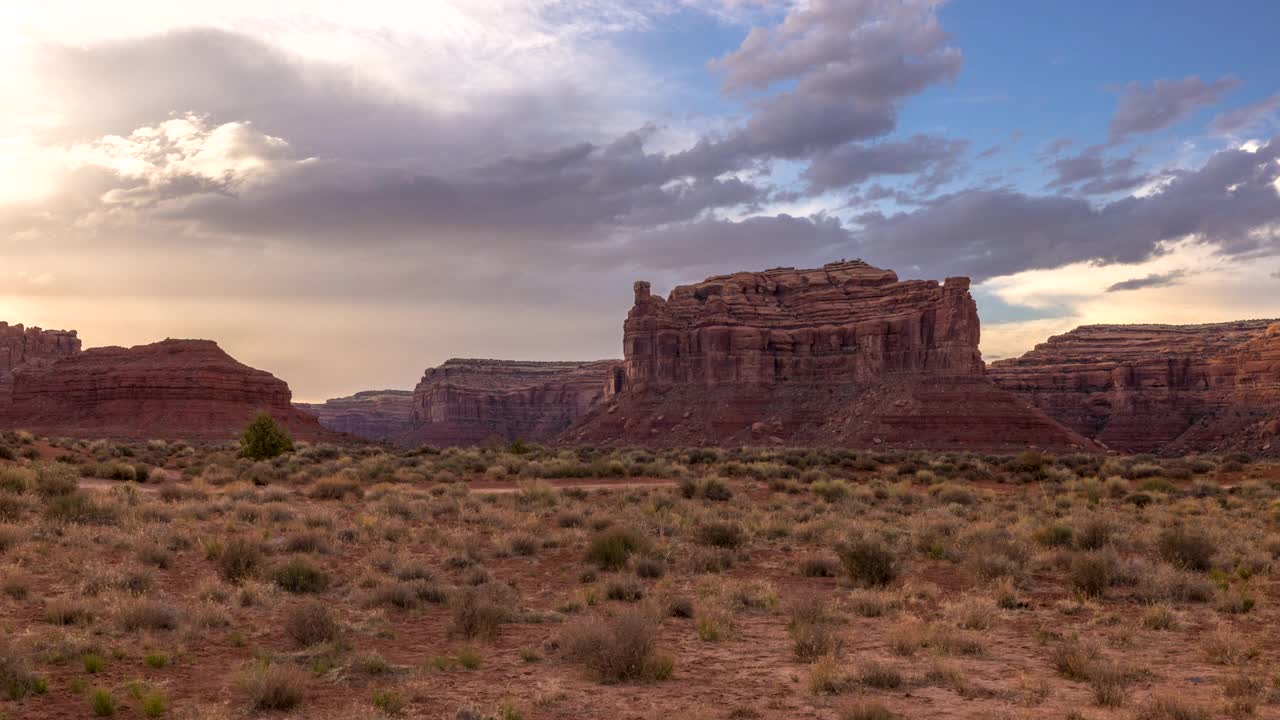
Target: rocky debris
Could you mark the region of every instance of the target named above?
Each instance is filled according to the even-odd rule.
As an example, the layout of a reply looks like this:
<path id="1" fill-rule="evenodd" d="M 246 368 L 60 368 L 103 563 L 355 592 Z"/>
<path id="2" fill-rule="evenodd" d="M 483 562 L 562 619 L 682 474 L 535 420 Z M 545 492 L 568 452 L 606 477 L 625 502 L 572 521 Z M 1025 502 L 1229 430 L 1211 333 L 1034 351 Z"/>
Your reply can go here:
<path id="1" fill-rule="evenodd" d="M 616 397 L 591 413 L 561 437 L 565 442 L 593 444 L 712 445 L 783 443 L 799 445 L 884 446 L 932 448 L 1010 449 L 1034 446 L 1057 449 L 1094 449 L 1094 444 L 987 381 L 978 345 L 980 325 L 967 278 L 949 278 L 943 283 L 919 280 L 899 281 L 895 273 L 857 261 L 843 261 L 812 270 L 785 268 L 712 277 L 704 282 L 675 288 L 667 299 L 652 295 L 647 282 L 635 284 L 635 303 L 624 324 L 624 360 Z"/>
<path id="2" fill-rule="evenodd" d="M 392 440 L 406 432 L 412 425 L 414 391 L 403 390 L 362 391 L 350 397 L 331 399 L 323 403 L 294 403 L 295 407 L 317 417 L 321 425 L 336 432 L 347 433 L 367 440 L 378 441 Z"/>
<path id="3" fill-rule="evenodd" d="M 235 438 L 259 410 L 266 410 L 300 439 L 334 438 L 314 417 L 292 407 L 289 385 L 266 372 L 254 369 L 236 361 L 210 340 L 170 340 L 131 348 L 109 347 L 91 349 L 47 363 L 17 367 L 13 374 L 11 401 L 0 415 L 0 424 L 19 426 L 41 433 L 71 436 L 229 440 Z"/>
<path id="4" fill-rule="evenodd" d="M 20 324 L 11 326 L 6 322 L 0 322 L 0 413 L 11 401 L 14 372 L 21 368 L 45 366 L 59 359 L 77 354 L 81 351 L 81 342 L 75 331 L 43 330 L 39 327 L 25 328 Z"/>
<path id="5" fill-rule="evenodd" d="M 587 412 L 612 395 L 621 379 L 617 372 L 621 364 L 616 360 L 581 362 L 547 362 L 471 359 L 452 359 L 437 367 L 428 369 L 413 393 L 411 428 L 394 439 L 400 444 L 437 446 L 470 445 L 496 441 L 509 442 L 519 439 L 535 442 L 550 440 Z"/>
<path id="6" fill-rule="evenodd" d="M 1275 320 L 1248 320 L 1200 325 L 1088 325 L 1054 337 L 1019 358 L 993 362 L 988 375 L 1002 387 L 1018 393 L 1067 426 L 1117 451 L 1183 454 L 1188 452 L 1242 450 L 1280 455 L 1280 327 Z"/>

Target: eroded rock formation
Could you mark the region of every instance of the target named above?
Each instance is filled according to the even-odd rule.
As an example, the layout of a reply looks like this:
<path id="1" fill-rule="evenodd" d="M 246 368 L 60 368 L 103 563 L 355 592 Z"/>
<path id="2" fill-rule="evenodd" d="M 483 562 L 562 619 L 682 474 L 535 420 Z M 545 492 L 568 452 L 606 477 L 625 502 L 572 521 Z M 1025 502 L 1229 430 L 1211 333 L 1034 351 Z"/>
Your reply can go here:
<path id="1" fill-rule="evenodd" d="M 158 343 L 130 348 L 108 347 L 91 349 L 47 363 L 23 365 L 12 373 L 11 401 L 0 416 L 0 423 L 24 427 L 42 433 L 73 436 L 226 440 L 234 439 L 258 410 L 266 410 L 289 428 L 296 438 L 333 438 L 313 417 L 292 407 L 288 385 L 267 372 L 251 368 L 234 360 L 210 340 L 167 340 Z"/>
<path id="2" fill-rule="evenodd" d="M 1118 451 L 1176 454 L 1197 451 L 1246 450 L 1280 454 L 1280 324 L 1273 320 L 1252 320 L 1202 325 L 1089 325 L 1052 338 L 1019 358 L 993 362 L 988 373 L 997 384 L 1018 393 L 1067 426 Z"/>
<path id="3" fill-rule="evenodd" d="M 366 439 L 376 441 L 393 440 L 406 432 L 411 426 L 414 404 L 412 391 L 388 390 L 358 392 L 350 397 L 331 399 L 323 403 L 295 403 L 295 407 L 316 416 L 323 426 L 336 432 L 348 433 Z"/>
<path id="4" fill-rule="evenodd" d="M 469 359 L 452 359 L 437 367 L 428 369 L 413 393 L 411 429 L 396 439 L 401 444 L 443 446 L 476 444 L 493 441 L 508 442 L 516 440 L 543 441 L 551 439 L 613 393 L 619 360 L 582 362 L 545 362 Z"/>
<path id="5" fill-rule="evenodd" d="M 75 331 L 43 330 L 37 327 L 27 328 L 20 324 L 11 326 L 6 322 L 0 322 L 0 413 L 11 401 L 14 372 L 21 368 L 45 366 L 59 359 L 77 354 L 81 349 L 81 342 Z"/>
<path id="6" fill-rule="evenodd" d="M 722 445 L 771 443 L 942 448 L 1092 448 L 1089 442 L 986 380 L 978 346 L 980 327 L 967 278 L 899 281 L 895 273 L 852 260 L 809 270 L 785 268 L 712 277 L 702 283 L 674 288 L 667 300 L 651 294 L 647 282 L 635 284 L 635 303 L 624 325 L 625 360 L 616 398 L 592 412 L 564 436 L 565 441 L 597 444 Z"/>

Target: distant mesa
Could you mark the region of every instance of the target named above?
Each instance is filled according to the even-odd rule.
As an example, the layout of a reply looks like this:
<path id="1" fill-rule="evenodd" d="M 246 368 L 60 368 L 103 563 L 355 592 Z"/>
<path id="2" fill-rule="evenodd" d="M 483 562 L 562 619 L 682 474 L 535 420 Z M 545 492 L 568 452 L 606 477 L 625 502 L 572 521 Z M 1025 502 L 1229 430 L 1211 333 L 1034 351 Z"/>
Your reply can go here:
<path id="1" fill-rule="evenodd" d="M 393 441 L 409 429 L 413 413 L 413 390 L 376 390 L 359 392 L 349 397 L 332 399 L 322 403 L 294 403 L 295 407 L 316 417 L 323 426 L 336 432 L 347 433 L 370 441 Z"/>
<path id="2" fill-rule="evenodd" d="M 0 341 L 7 350 L 0 357 L 7 358 L 0 393 L 0 423 L 50 435 L 127 438 L 164 438 L 219 441 L 234 439 L 260 409 L 269 412 L 299 439 L 328 439 L 336 437 L 311 416 L 292 407 L 290 389 L 284 381 L 235 361 L 211 340 L 169 340 L 130 348 L 106 347 L 81 351 L 75 332 L 21 330 L 21 326 L 0 325 Z"/>
<path id="3" fill-rule="evenodd" d="M 815 269 L 780 268 L 715 276 L 658 297 L 643 280 L 634 284 L 634 303 L 623 325 L 623 360 L 545 361 L 454 359 L 426 370 L 416 389 L 367 391 L 317 404 L 293 403 L 286 382 L 236 361 L 209 340 L 171 340 L 130 348 L 82 349 L 77 333 L 0 324 L 0 426 L 22 427 L 50 435 L 217 440 L 233 439 L 256 411 L 266 409 L 301 439 L 361 438 L 407 446 L 453 446 L 524 441 L 570 445 L 703 446 L 780 445 L 1012 451 L 1030 448 L 1058 451 L 1113 451 L 1170 454 L 1234 451 L 1280 455 L 1280 321 L 1252 320 L 1204 325 L 1090 325 L 1053 337 L 1021 357 L 984 364 L 979 349 L 980 325 L 968 278 L 900 281 L 895 273 L 858 260 L 834 262 Z"/>
<path id="4" fill-rule="evenodd" d="M 1244 451 L 1280 455 L 1280 324 L 1275 320 L 1246 320 L 1233 322 L 1196 325 L 1088 325 L 1054 337 L 1020 357 L 992 363 L 988 374 L 999 386 L 1018 393 L 1062 423 L 1116 451 L 1177 455 L 1193 452 Z"/>
<path id="5" fill-rule="evenodd" d="M 491 442 L 509 442 L 519 439 L 537 442 L 549 442 L 613 393 L 612 378 L 621 361 L 614 360 L 545 362 L 477 359 L 451 359 L 439 366 L 428 369 L 413 392 L 411 426 L 395 440 L 401 445 L 470 445 Z"/>

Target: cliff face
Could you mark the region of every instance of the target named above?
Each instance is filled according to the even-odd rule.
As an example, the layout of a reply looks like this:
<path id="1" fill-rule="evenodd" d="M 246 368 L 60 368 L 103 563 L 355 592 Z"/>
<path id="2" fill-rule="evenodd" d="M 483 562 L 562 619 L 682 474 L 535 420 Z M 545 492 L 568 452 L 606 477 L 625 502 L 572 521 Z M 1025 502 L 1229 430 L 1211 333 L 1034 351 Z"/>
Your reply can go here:
<path id="1" fill-rule="evenodd" d="M 1280 452 L 1276 436 L 1280 411 L 1280 324 L 1269 319 L 1200 325 L 1090 325 L 1052 338 L 1019 358 L 992 363 L 989 374 L 997 384 L 1018 393 L 1066 425 L 1118 451 L 1178 454 L 1196 451 L 1247 450 L 1270 453 Z"/>
<path id="2" fill-rule="evenodd" d="M 0 413 L 12 400 L 14 373 L 21 368 L 45 366 L 59 359 L 72 356 L 80 352 L 81 342 L 75 331 L 47 330 L 36 327 L 27 329 L 21 324 L 11 326 L 6 322 L 0 322 Z"/>
<path id="3" fill-rule="evenodd" d="M 955 448 L 1089 447 L 1093 445 L 987 381 L 978 346 L 980 327 L 967 278 L 949 278 L 942 286 L 933 281 L 899 281 L 895 273 L 855 261 L 834 263 L 812 270 L 778 269 L 712 277 L 702 283 L 674 288 L 668 300 L 651 295 L 647 282 L 635 284 L 635 303 L 624 325 L 625 361 L 616 399 L 593 412 L 564 436 L 565 441 L 599 444 L 641 443 L 654 445 L 782 443 Z"/>
<path id="4" fill-rule="evenodd" d="M 376 441 L 392 440 L 407 431 L 412 423 L 414 402 L 413 391 L 382 390 L 360 392 L 350 397 L 334 399 L 319 404 L 295 403 L 295 407 L 315 416 L 323 426 L 336 432 L 348 433 L 366 439 Z"/>
<path id="5" fill-rule="evenodd" d="M 42 433 L 73 436 L 229 440 L 235 438 L 258 410 L 267 410 L 299 439 L 333 437 L 312 417 L 292 407 L 288 385 L 268 373 L 241 364 L 222 351 L 215 342 L 199 340 L 168 340 L 131 348 L 110 347 L 91 349 L 47 364 L 22 366 L 13 373 L 11 400 L 0 420 Z"/>
<path id="6" fill-rule="evenodd" d="M 469 359 L 452 359 L 438 367 L 428 369 L 413 393 L 411 428 L 396 438 L 400 444 L 444 446 L 476 444 L 491 441 L 509 442 L 514 440 L 543 441 L 551 439 L 613 392 L 618 361 L 610 360 L 587 362 L 535 362 Z"/>

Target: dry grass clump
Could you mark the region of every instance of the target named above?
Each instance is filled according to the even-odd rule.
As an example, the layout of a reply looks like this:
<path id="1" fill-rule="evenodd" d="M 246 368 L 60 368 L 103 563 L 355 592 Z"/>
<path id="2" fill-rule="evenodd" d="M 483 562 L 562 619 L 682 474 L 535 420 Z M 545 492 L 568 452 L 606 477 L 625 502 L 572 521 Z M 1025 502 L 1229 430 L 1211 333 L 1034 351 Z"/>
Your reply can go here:
<path id="1" fill-rule="evenodd" d="M 1216 544 L 1204 531 L 1184 525 L 1178 525 L 1162 530 L 1157 540 L 1157 548 L 1161 557 L 1167 561 L 1194 571 L 1201 572 L 1208 571 L 1212 566 L 1212 560 L 1217 551 Z"/>
<path id="2" fill-rule="evenodd" d="M 452 633 L 467 639 L 492 640 L 496 638 L 502 624 L 511 620 L 514 614 L 513 599 L 502 590 L 502 586 L 486 584 L 479 587 L 466 588 L 454 596 L 454 618 L 452 628 Z"/>
<path id="3" fill-rule="evenodd" d="M 815 596 L 800 599 L 791 607 L 788 628 L 793 644 L 793 650 L 797 658 L 802 662 L 811 663 L 826 655 L 837 655 L 843 645 L 843 639 L 839 633 L 838 619 L 823 599 Z"/>
<path id="4" fill-rule="evenodd" d="M 292 557 L 284 563 L 273 568 L 269 574 L 271 581 L 285 591 L 296 594 L 313 593 L 323 592 L 329 585 L 329 577 L 322 569 L 300 557 Z"/>
<path id="5" fill-rule="evenodd" d="M 574 619 L 563 627 L 558 636 L 559 651 L 567 660 L 583 665 L 603 682 L 641 682 L 665 680 L 671 676 L 675 665 L 670 658 L 657 652 L 656 643 L 659 622 L 648 608 L 626 608 L 611 617 L 593 615 Z"/>
<path id="6" fill-rule="evenodd" d="M 1113 556 L 1105 552 L 1092 551 L 1076 553 L 1072 558 L 1070 568 L 1070 578 L 1073 587 L 1087 597 L 1102 597 L 1113 582 L 1115 560 Z"/>
<path id="7" fill-rule="evenodd" d="M 0 689 L 9 700 L 18 701 L 31 695 L 43 694 L 47 688 L 46 681 L 32 671 L 30 659 L 7 641 L 0 639 Z"/>
<path id="8" fill-rule="evenodd" d="M 308 679 L 306 673 L 293 667 L 267 662 L 256 662 L 240 674 L 236 684 L 237 690 L 252 710 L 266 712 L 292 710 L 303 702 Z"/>
<path id="9" fill-rule="evenodd" d="M 900 717 L 878 702 L 870 701 L 863 701 L 841 711 L 840 720 L 896 720 Z"/>
<path id="10" fill-rule="evenodd" d="M 179 622 L 179 613 L 173 605 L 156 599 L 146 598 L 134 598 L 122 602 L 116 612 L 117 623 L 126 632 L 145 630 L 156 631 L 177 629 Z"/>
<path id="11" fill-rule="evenodd" d="M 990 628 L 999 612 L 995 601 L 985 596 L 969 596 L 962 599 L 944 604 L 944 611 L 948 620 L 960 628 L 968 630 L 986 630 Z"/>
<path id="12" fill-rule="evenodd" d="M 1248 639 L 1225 625 L 1211 631 L 1205 635 L 1202 641 L 1202 646 L 1207 656 L 1211 662 L 1224 665 L 1243 665 L 1255 659 L 1260 653 L 1259 648 Z"/>
<path id="13" fill-rule="evenodd" d="M 919 650 L 930 649 L 942 654 L 979 655 L 985 651 L 984 644 L 978 635 L 958 629 L 954 626 L 937 623 L 928 623 L 915 616 L 906 616 L 889 629 L 889 645 L 898 655 L 909 656 Z"/>
<path id="14" fill-rule="evenodd" d="M 1212 711 L 1177 698 L 1165 696 L 1152 699 L 1139 707 L 1135 716 L 1135 720 L 1210 720 L 1214 717 Z"/>
<path id="15" fill-rule="evenodd" d="M 214 558 L 219 576 L 226 582 L 237 583 L 254 576 L 261 568 L 265 559 L 265 554 L 260 543 L 246 538 L 236 537 L 214 551 Z"/>
<path id="16" fill-rule="evenodd" d="M 606 528 L 591 539 L 585 560 L 607 570 L 617 570 L 625 566 L 631 555 L 646 549 L 648 544 L 645 538 L 636 530 L 624 527 Z"/>
<path id="17" fill-rule="evenodd" d="M 311 600 L 296 605 L 288 611 L 285 620 L 285 633 L 300 649 L 328 642 L 334 642 L 341 638 L 342 627 L 328 605 L 318 600 Z"/>
<path id="18" fill-rule="evenodd" d="M 836 550 L 846 574 L 855 583 L 867 586 L 884 586 L 893 582 L 901 571 L 901 564 L 897 555 L 884 541 L 878 538 L 865 536 L 851 539 L 839 545 Z"/>

